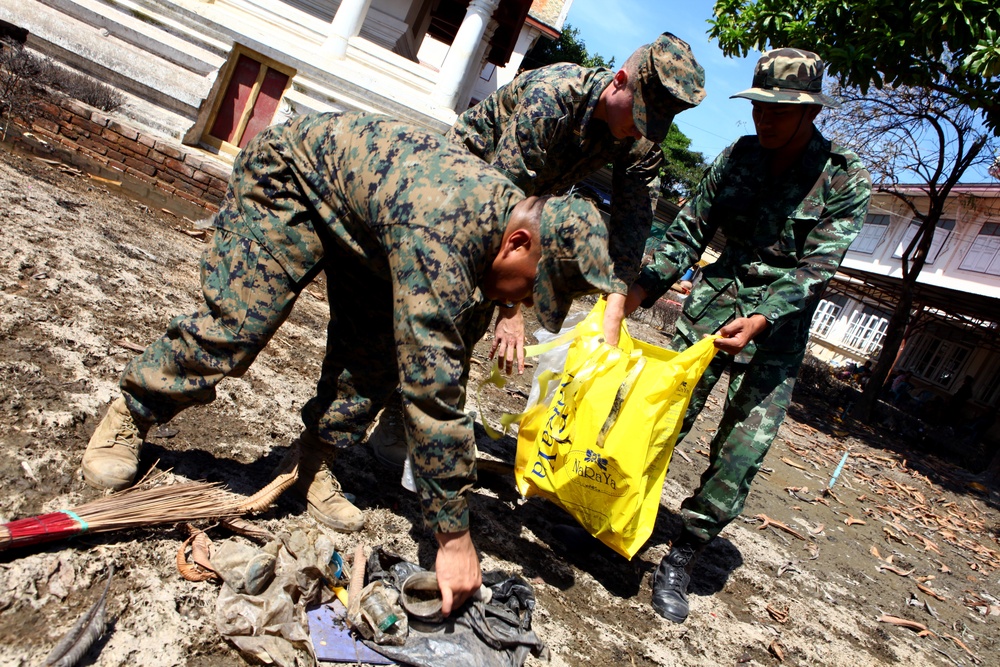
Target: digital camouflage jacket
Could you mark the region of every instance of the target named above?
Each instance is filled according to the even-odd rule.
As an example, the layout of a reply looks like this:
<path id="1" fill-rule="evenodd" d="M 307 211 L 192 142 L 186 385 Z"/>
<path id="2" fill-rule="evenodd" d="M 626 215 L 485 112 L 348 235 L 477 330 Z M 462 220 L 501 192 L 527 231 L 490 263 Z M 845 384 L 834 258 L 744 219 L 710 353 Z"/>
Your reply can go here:
<path id="1" fill-rule="evenodd" d="M 258 240 L 294 279 L 301 280 L 321 262 L 331 284 L 339 283 L 345 289 L 365 290 L 374 281 L 391 281 L 394 303 L 373 303 L 371 307 L 393 309 L 394 331 L 373 332 L 371 346 L 384 345 L 386 363 L 398 364 L 405 418 L 418 491 L 427 524 L 436 531 L 457 532 L 469 526 L 465 493 L 475 480 L 475 451 L 472 419 L 463 409 L 472 348 L 485 332 L 495 305 L 483 297 L 478 285 L 500 247 L 511 209 L 525 196 L 504 177 L 461 148 L 419 128 L 377 115 L 347 113 L 307 115 L 267 129 L 243 169 L 231 177 L 234 216 L 218 216 L 216 225 Z M 334 314 L 364 322 L 365 312 Z"/>
<path id="2" fill-rule="evenodd" d="M 768 174 L 768 151 L 761 148 L 755 135 L 743 137 L 720 154 L 704 176 L 692 198 L 674 220 L 648 266 L 644 268 L 638 282 L 648 293 L 646 308 L 662 295 L 686 269 L 698 260 L 718 229 L 724 234 L 727 243 L 718 260 L 702 269 L 701 276 L 684 305 L 684 315 L 699 333 L 712 333 L 733 318 L 761 314 L 771 323 L 764 336 L 755 340 L 756 348 L 792 353 L 805 349 L 812 315 L 829 280 L 834 276 L 866 217 L 871 191 L 871 178 L 856 154 L 828 141 L 816 130 L 800 161 L 776 179 Z M 751 354 L 755 346 L 752 342 L 746 351 Z"/>
<path id="3" fill-rule="evenodd" d="M 660 147 L 645 139 L 615 139 L 605 122 L 592 118 L 600 96 L 612 81 L 613 73 L 605 68 L 584 68 L 574 64 L 562 63 L 526 72 L 458 117 L 447 136 L 501 171 L 528 195 L 560 194 L 606 165 L 612 165 L 613 185 L 609 230 L 611 258 L 614 264 L 614 290 L 625 294 L 638 273 L 645 243 L 649 235 L 659 189 L 659 169 L 664 159 Z"/>

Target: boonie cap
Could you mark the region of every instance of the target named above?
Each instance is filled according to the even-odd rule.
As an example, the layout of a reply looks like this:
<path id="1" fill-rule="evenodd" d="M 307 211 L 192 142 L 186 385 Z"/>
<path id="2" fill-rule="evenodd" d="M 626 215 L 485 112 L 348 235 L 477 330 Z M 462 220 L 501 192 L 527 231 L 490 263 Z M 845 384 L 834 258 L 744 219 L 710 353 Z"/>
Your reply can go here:
<path id="1" fill-rule="evenodd" d="M 534 307 L 540 322 L 549 331 L 558 332 L 575 298 L 592 293 L 609 293 L 612 288 L 610 275 L 612 263 L 608 251 L 608 230 L 598 210 L 589 200 L 574 196 L 550 197 L 543 206 L 539 225 L 541 245 L 541 254 L 533 290 Z"/>
<path id="2" fill-rule="evenodd" d="M 638 49 L 639 62 L 634 75 L 636 79 L 634 89 L 633 116 L 637 128 L 644 137 L 658 144 L 665 138 L 676 114 L 698 105 L 705 97 L 705 79 L 704 70 L 696 61 L 687 43 L 670 33 L 663 33 L 657 40 Z"/>
<path id="3" fill-rule="evenodd" d="M 764 102 L 795 104 L 812 104 L 835 108 L 840 104 L 822 93 L 824 64 L 817 54 L 804 50 L 789 48 L 783 48 L 766 52 L 757 62 L 751 88 L 731 96 L 731 98 L 742 98 Z"/>

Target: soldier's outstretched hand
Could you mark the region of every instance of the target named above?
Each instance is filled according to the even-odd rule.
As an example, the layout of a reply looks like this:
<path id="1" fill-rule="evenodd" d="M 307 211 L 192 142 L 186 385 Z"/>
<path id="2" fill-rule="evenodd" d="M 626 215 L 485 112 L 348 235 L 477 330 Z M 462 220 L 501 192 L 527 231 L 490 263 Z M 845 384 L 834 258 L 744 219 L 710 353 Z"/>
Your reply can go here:
<path id="1" fill-rule="evenodd" d="M 512 374 L 516 358 L 518 374 L 522 374 L 525 366 L 524 361 L 524 322 L 519 303 L 511 308 L 500 308 L 494 332 L 494 339 L 491 346 L 490 359 L 497 355 L 500 371 L 508 375 Z"/>
<path id="2" fill-rule="evenodd" d="M 606 303 L 603 321 L 603 329 L 605 340 L 609 345 L 617 346 L 620 338 L 621 324 L 625 317 L 626 300 L 626 296 L 622 294 L 612 293 L 606 296 Z"/>
<path id="3" fill-rule="evenodd" d="M 448 617 L 453 610 L 457 609 L 474 593 L 478 591 L 482 583 L 481 569 L 476 551 L 469 532 L 467 530 L 457 533 L 436 533 L 439 546 L 436 558 L 435 568 L 442 601 L 442 613 Z"/>
<path id="4" fill-rule="evenodd" d="M 738 354 L 752 340 L 758 335 L 767 329 L 769 323 L 762 315 L 754 314 L 749 317 L 737 318 L 717 331 L 721 337 L 715 340 L 714 345 L 719 350 L 734 355 Z"/>

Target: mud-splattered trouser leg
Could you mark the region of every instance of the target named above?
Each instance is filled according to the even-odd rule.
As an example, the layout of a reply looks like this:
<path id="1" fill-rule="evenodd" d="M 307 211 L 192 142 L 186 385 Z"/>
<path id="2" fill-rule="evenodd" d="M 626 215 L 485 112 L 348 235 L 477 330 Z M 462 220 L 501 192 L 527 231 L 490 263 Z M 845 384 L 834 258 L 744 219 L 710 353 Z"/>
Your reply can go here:
<path id="1" fill-rule="evenodd" d="M 708 543 L 731 521 L 741 513 L 753 479 L 758 471 L 788 409 L 802 353 L 779 354 L 758 350 L 749 363 L 736 362 L 731 355 L 718 353 L 695 390 L 678 441 L 688 433 L 712 389 L 728 366 L 730 374 L 729 384 L 723 414 L 710 447 L 709 466 L 702 475 L 698 489 L 681 504 L 681 517 L 686 530 L 697 542 Z"/>
<path id="2" fill-rule="evenodd" d="M 349 259 L 339 257 L 335 265 L 327 265 L 328 294 L 331 312 L 327 338 L 327 349 L 315 397 L 306 403 L 302 411 L 303 422 L 306 428 L 326 443 L 341 447 L 358 443 L 363 439 L 366 431 L 399 382 L 394 337 L 392 286 L 390 282 L 373 279 L 370 273 L 352 265 Z"/>
<path id="3" fill-rule="evenodd" d="M 242 376 L 290 313 L 299 291 L 306 281 L 297 286 L 278 263 L 255 241 L 217 228 L 212 244 L 204 253 L 201 262 L 201 280 L 204 302 L 194 314 L 176 317 L 170 322 L 166 333 L 127 365 L 121 380 L 121 387 L 129 407 L 138 418 L 149 422 L 164 423 L 188 406 L 212 402 L 216 396 L 215 387 L 225 376 Z"/>

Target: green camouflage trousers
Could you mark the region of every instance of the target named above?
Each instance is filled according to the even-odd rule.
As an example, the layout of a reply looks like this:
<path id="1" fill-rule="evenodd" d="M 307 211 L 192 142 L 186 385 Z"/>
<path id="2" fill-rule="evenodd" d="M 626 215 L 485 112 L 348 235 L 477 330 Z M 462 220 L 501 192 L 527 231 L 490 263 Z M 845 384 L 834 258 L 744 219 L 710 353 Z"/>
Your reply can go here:
<path id="1" fill-rule="evenodd" d="M 701 477 L 700 485 L 693 495 L 682 502 L 680 514 L 686 531 L 698 542 L 708 543 L 731 521 L 741 513 L 753 479 L 758 471 L 788 409 L 798 370 L 805 352 L 787 353 L 758 349 L 748 363 L 720 351 L 713 360 L 694 390 L 677 443 L 687 435 L 715 385 L 728 368 L 729 384 L 723 414 L 711 443 L 709 465 Z M 678 322 L 678 331 L 670 343 L 671 350 L 683 350 L 701 338 L 703 333 L 683 317 Z"/>
<path id="2" fill-rule="evenodd" d="M 187 406 L 210 403 L 216 397 L 215 387 L 225 376 L 241 377 L 289 315 L 299 293 L 318 271 L 295 284 L 282 267 L 254 240 L 217 228 L 211 245 L 201 259 L 201 280 L 204 302 L 195 313 L 174 318 L 163 336 L 127 365 L 121 380 L 122 393 L 135 416 L 148 423 L 165 423 Z M 337 276 L 328 276 L 328 293 L 331 312 L 326 353 L 316 395 L 302 408 L 303 424 L 326 443 L 344 446 L 358 442 L 398 380 L 392 336 L 391 284 L 366 278 L 363 289 L 344 289 L 340 278 L 352 274 L 351 260 L 337 259 Z"/>

